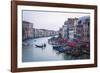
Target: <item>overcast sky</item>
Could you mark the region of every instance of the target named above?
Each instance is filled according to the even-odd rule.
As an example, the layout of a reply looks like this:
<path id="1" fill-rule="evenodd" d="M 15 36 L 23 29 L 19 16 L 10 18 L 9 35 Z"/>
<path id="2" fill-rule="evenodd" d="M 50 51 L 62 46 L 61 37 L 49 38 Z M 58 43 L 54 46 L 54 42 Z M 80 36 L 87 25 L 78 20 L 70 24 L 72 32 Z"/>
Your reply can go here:
<path id="1" fill-rule="evenodd" d="M 28 11 L 24 10 L 22 13 L 23 17 L 23 20 L 26 21 L 30 22 L 34 24 L 33 27 L 39 29 L 45 29 L 58 31 L 60 27 L 61 28 L 63 24 L 64 26 L 64 22 L 69 18 L 76 18 L 74 17 L 79 18 L 80 17 L 89 15 L 90 14 L 82 13 L 75 13 L 61 12 L 53 12 L 39 11 Z"/>

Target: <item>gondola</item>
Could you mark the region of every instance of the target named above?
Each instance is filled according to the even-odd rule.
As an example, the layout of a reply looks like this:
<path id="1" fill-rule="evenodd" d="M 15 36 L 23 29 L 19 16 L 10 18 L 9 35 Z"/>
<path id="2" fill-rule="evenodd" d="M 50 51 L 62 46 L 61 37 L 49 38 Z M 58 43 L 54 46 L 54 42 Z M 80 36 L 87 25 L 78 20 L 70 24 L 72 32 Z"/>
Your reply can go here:
<path id="1" fill-rule="evenodd" d="M 36 47 L 43 48 L 45 46 L 41 45 L 35 45 Z"/>
<path id="2" fill-rule="evenodd" d="M 41 48 L 46 47 L 46 44 L 42 45 L 35 45 L 36 47 Z"/>

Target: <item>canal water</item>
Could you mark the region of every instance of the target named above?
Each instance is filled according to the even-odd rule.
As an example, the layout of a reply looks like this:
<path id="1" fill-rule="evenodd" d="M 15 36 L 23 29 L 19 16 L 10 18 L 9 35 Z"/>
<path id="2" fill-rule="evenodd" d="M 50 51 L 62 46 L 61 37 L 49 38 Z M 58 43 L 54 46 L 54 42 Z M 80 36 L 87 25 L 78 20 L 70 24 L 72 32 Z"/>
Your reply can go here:
<path id="1" fill-rule="evenodd" d="M 48 39 L 51 37 L 44 37 L 42 38 L 30 39 L 23 42 L 24 43 L 28 43 L 28 46 L 24 46 L 23 44 L 22 49 L 22 62 L 27 62 L 42 61 L 53 61 L 66 60 L 70 60 L 73 58 L 69 55 L 67 55 L 63 53 L 59 53 L 59 52 L 53 49 L 52 45 L 48 44 Z M 34 45 L 43 45 L 45 42 L 46 46 L 45 48 L 39 48 Z"/>

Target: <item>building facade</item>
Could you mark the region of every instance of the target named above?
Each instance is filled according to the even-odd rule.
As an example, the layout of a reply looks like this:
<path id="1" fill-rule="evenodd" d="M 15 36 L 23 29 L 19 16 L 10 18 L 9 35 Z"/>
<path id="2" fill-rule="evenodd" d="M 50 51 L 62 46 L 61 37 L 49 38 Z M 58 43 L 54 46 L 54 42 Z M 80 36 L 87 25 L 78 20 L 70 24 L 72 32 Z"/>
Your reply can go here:
<path id="1" fill-rule="evenodd" d="M 77 33 L 75 34 L 80 35 L 81 41 L 85 42 L 89 42 L 90 40 L 90 17 L 88 16 L 83 16 L 85 17 L 80 17 L 78 21 L 77 29 Z"/>
<path id="2" fill-rule="evenodd" d="M 29 22 L 25 21 L 22 21 L 22 39 L 24 40 L 29 38 L 33 38 L 33 24 Z"/>
<path id="3" fill-rule="evenodd" d="M 90 36 L 90 17 L 88 16 L 82 16 L 84 17 L 74 18 L 68 18 L 68 20 L 64 22 L 64 24 L 59 30 L 60 35 L 61 33 L 62 38 L 72 39 L 77 38 L 84 42 L 88 42 L 90 39 L 89 40 Z"/>
<path id="4" fill-rule="evenodd" d="M 34 38 L 46 37 L 53 36 L 54 36 L 58 34 L 58 32 L 56 31 L 43 29 L 39 29 L 33 28 L 34 30 L 33 29 L 34 34 L 33 32 Z"/>
<path id="5" fill-rule="evenodd" d="M 67 38 L 70 39 L 74 38 L 74 36 L 76 32 L 76 28 L 78 19 L 76 18 L 68 18 L 68 20 L 64 22 L 64 24 L 61 29 L 63 29 L 59 31 L 62 35 L 63 38 Z"/>

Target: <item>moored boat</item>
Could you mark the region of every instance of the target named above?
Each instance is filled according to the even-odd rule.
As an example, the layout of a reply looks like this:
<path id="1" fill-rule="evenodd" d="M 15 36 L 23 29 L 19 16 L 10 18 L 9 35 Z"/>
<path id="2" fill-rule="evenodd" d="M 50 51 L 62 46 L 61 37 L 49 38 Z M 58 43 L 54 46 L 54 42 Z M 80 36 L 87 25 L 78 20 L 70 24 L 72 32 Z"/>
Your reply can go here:
<path id="1" fill-rule="evenodd" d="M 53 49 L 60 48 L 61 48 L 61 45 L 56 44 L 52 45 L 53 47 Z"/>

